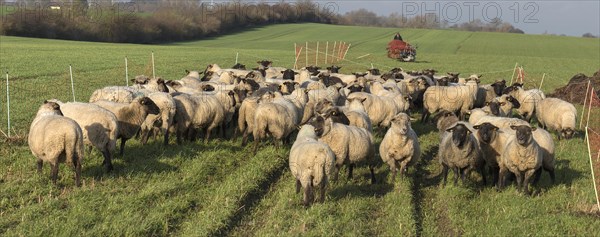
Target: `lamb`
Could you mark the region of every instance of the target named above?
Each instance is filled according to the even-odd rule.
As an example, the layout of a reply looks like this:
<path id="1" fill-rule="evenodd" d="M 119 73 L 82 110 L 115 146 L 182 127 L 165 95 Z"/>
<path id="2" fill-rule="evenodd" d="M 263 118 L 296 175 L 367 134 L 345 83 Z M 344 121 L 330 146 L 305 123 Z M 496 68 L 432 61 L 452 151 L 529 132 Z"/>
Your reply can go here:
<path id="1" fill-rule="evenodd" d="M 153 127 L 160 127 L 164 136 L 164 146 L 168 145 L 169 141 L 169 129 L 173 124 L 176 111 L 176 107 L 175 102 L 170 94 L 162 92 L 156 92 L 148 95 L 148 99 L 149 98 L 159 107 L 160 113 L 156 115 L 152 114 L 148 114 L 144 122 L 141 127 L 141 131 L 142 137 L 141 143 L 145 145 L 148 139 L 150 132 Z M 156 131 L 153 133 L 156 135 Z"/>
<path id="2" fill-rule="evenodd" d="M 464 118 L 464 114 L 473 107 L 476 97 L 478 87 L 475 81 L 470 81 L 464 86 L 451 86 L 447 87 L 441 86 L 433 86 L 428 88 L 425 92 L 423 96 L 424 110 L 423 108 L 422 123 L 426 122 L 429 115 L 442 109 L 453 112 L 460 112 L 460 119 Z"/>
<path id="3" fill-rule="evenodd" d="M 181 144 L 184 133 L 187 136 L 188 140 L 195 140 L 195 130 L 197 129 L 206 128 L 206 134 L 204 138 L 204 142 L 207 143 L 213 129 L 222 124 L 225 117 L 225 110 L 218 98 L 214 96 L 208 95 L 198 96 L 186 94 L 178 94 L 172 97 L 175 101 L 176 107 L 176 116 L 175 114 L 177 137 L 177 143 Z"/>
<path id="4" fill-rule="evenodd" d="M 523 84 L 516 83 L 511 86 L 506 88 L 503 92 L 503 94 L 507 94 L 512 96 L 517 99 L 521 106 L 517 110 L 518 114 L 525 120 L 530 123 L 533 116 L 538 102 L 546 98 L 544 94 L 541 90 L 535 89 L 527 90 L 527 91 L 522 88 Z"/>
<path id="5" fill-rule="evenodd" d="M 443 169 L 442 173 L 445 186 L 449 168 L 453 170 L 455 175 L 454 180 L 454 184 L 457 184 L 459 173 L 464 184 L 465 178 L 469 171 L 476 168 L 480 170 L 483 178 L 483 182 L 485 183 L 485 179 L 484 172 L 481 171 L 483 167 L 483 161 L 481 157 L 481 153 L 478 142 L 470 128 L 470 124 L 462 122 L 458 122 L 446 131 L 443 135 L 440 143 L 438 157 Z"/>
<path id="6" fill-rule="evenodd" d="M 401 112 L 396 103 L 392 100 L 379 97 L 368 93 L 362 92 L 357 92 L 349 95 L 348 100 L 359 98 L 364 102 L 362 102 L 372 124 L 378 126 L 389 127 L 391 120 L 397 113 Z"/>
<path id="7" fill-rule="evenodd" d="M 335 157 L 337 171 L 333 180 L 337 180 L 339 170 L 343 164 L 349 164 L 349 169 L 348 178 L 351 179 L 353 170 L 355 164 L 361 161 L 368 161 L 371 174 L 371 182 L 375 184 L 375 179 L 374 168 L 372 163 L 374 160 L 374 152 L 373 139 L 370 133 L 366 129 L 335 123 L 330 119 L 324 119 L 323 117 L 317 116 L 311 123 L 320 142 L 324 142 L 331 148 L 335 155 Z"/>
<path id="8" fill-rule="evenodd" d="M 307 207 L 314 199 L 313 187 L 320 188 L 319 202 L 324 202 L 326 187 L 335 167 L 335 155 L 331 149 L 327 144 L 318 141 L 313 126 L 309 125 L 304 125 L 300 130 L 296 139 L 290 151 L 289 160 L 289 166 L 292 174 L 296 180 L 296 193 L 300 192 L 300 185 L 304 190 L 304 197 L 303 202 Z"/>
<path id="9" fill-rule="evenodd" d="M 112 156 L 116 149 L 116 142 L 119 129 L 117 117 L 111 112 L 101 107 L 94 104 L 82 103 L 75 102 L 63 103 L 57 100 L 52 100 L 60 105 L 60 109 L 63 115 L 76 121 L 82 130 L 84 144 L 87 146 L 92 146 L 98 149 L 102 154 L 104 159 L 103 164 L 107 172 L 109 172 L 113 169 L 112 162 Z"/>
<path id="10" fill-rule="evenodd" d="M 37 171 L 41 174 L 44 161 L 50 163 L 51 169 L 51 176 L 52 182 L 56 185 L 59 163 L 65 163 L 68 165 L 72 165 L 75 171 L 75 182 L 77 187 L 81 186 L 81 164 L 84 157 L 84 145 L 82 131 L 78 124 L 73 120 L 63 116 L 58 103 L 45 101 L 43 105 L 41 105 L 30 127 L 28 138 L 28 144 L 32 153 L 37 159 Z"/>
<path id="11" fill-rule="evenodd" d="M 572 138 L 575 132 L 576 116 L 577 112 L 574 106 L 570 103 L 557 98 L 547 98 L 538 102 L 536 109 L 536 117 L 538 121 L 543 128 L 549 128 L 558 132 L 558 139 L 564 138 L 568 139 Z"/>
<path id="12" fill-rule="evenodd" d="M 500 166 L 500 188 L 504 187 L 504 178 L 507 171 L 514 173 L 516 177 L 518 190 L 522 191 L 526 194 L 530 194 L 529 186 L 530 180 L 538 169 L 542 166 L 543 158 L 543 153 L 535 139 L 533 137 L 532 132 L 537 128 L 526 125 L 521 125 L 519 126 L 511 126 L 510 128 L 516 131 L 516 136 L 508 142 L 501 156 L 504 166 Z"/>
<path id="13" fill-rule="evenodd" d="M 403 175 L 409 166 L 416 164 L 421 154 L 419 143 L 417 135 L 411 127 L 410 124 L 410 117 L 404 113 L 400 113 L 392 119 L 392 125 L 385 135 L 380 145 L 379 152 L 382 160 L 389 165 L 392 172 L 392 181 L 394 181 L 398 168 L 400 168 L 400 175 Z"/>
<path id="14" fill-rule="evenodd" d="M 97 101 L 95 104 L 112 112 L 117 117 L 119 125 L 118 126 L 118 136 L 121 140 L 120 151 L 120 155 L 123 156 L 124 152 L 124 147 L 127 140 L 135 136 L 140 129 L 143 122 L 145 121 L 148 114 L 157 114 L 161 112 L 159 108 L 149 97 L 138 97 L 128 104 L 124 103 L 119 103 L 108 101 Z"/>

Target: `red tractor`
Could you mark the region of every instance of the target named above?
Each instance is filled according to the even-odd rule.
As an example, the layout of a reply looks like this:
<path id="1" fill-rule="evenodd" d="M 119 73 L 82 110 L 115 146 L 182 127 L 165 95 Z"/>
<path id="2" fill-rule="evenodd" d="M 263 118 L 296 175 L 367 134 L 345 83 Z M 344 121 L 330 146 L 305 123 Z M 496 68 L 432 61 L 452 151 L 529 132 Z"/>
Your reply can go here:
<path id="1" fill-rule="evenodd" d="M 416 59 L 416 47 L 413 46 L 408 43 L 401 40 L 395 39 L 388 43 L 387 49 L 389 58 L 397 59 L 404 62 L 414 62 Z"/>

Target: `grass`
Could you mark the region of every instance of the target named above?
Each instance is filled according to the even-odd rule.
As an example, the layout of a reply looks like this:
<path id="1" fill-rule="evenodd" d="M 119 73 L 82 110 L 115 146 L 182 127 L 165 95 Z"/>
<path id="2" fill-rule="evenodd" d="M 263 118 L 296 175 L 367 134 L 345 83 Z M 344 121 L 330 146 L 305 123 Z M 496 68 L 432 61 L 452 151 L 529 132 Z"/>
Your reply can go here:
<path id="1" fill-rule="evenodd" d="M 74 188 L 73 171 L 61 165 L 57 187 L 51 184 L 47 165 L 42 175 L 36 174 L 34 159 L 25 143 L 0 143 L 0 236 L 58 235 L 87 235 L 94 236 L 117 235 L 175 235 L 184 236 L 229 235 L 241 236 L 256 235 L 433 235 L 595 235 L 600 225 L 596 218 L 581 213 L 578 207 L 593 203 L 594 197 L 586 149 L 581 136 L 573 140 L 557 141 L 557 184 L 551 184 L 546 174 L 542 177 L 539 195 L 532 197 L 521 196 L 512 186 L 501 192 L 477 184 L 479 177 L 475 175 L 466 185 L 440 187 L 440 167 L 434 157 L 437 152 L 438 135 L 431 126 L 414 123 L 424 154 L 417 166 L 409 169 L 409 177 L 391 182 L 388 167 L 380 163 L 376 169 L 378 184 L 370 185 L 367 167 L 358 167 L 354 180 L 347 180 L 342 169 L 339 181 L 330 185 L 325 203 L 304 208 L 287 165 L 288 148 L 277 150 L 268 144 L 255 157 L 237 141 L 215 140 L 206 145 L 198 143 L 162 147 L 159 140 L 142 147 L 136 140 L 128 142 L 125 157 L 115 159 L 115 172 L 103 174 L 100 154 L 95 151 L 85 157 L 82 188 Z M 155 52 L 156 74 L 166 79 L 179 79 L 186 70 L 200 70 L 210 63 L 231 66 L 238 51 L 241 63 L 252 66 L 256 60 L 271 59 L 278 66 L 292 67 L 294 59 L 293 42 L 342 40 L 352 44 L 346 62 L 340 63 L 343 72 L 363 71 L 371 65 L 384 70 L 399 66 L 407 70 L 435 68 L 441 72 L 457 71 L 463 74 L 482 73 L 484 82 L 510 78 L 515 61 L 524 66 L 530 88 L 538 85 L 543 73 L 547 75 L 542 89 L 548 93 L 563 85 L 576 73 L 592 74 L 600 64 L 600 40 L 569 37 L 467 32 L 440 30 L 402 29 L 403 38 L 419 46 L 417 63 L 401 63 L 385 58 L 385 46 L 398 29 L 310 24 L 290 24 L 261 27 L 230 35 L 199 41 L 154 45 L 93 43 L 0 36 L 0 70 L 10 72 L 11 122 L 15 132 L 25 136 L 38 106 L 44 99 L 72 100 L 68 67 L 73 64 L 76 100 L 85 102 L 93 90 L 108 85 L 125 85 L 124 56 L 129 58 L 129 75 L 152 74 L 150 52 Z M 0 88 L 0 128 L 6 129 L 6 88 L 3 79 Z M 380 132 L 376 137 L 377 146 L 383 136 Z M 368 53 L 372 55 L 359 59 L 355 58 Z"/>

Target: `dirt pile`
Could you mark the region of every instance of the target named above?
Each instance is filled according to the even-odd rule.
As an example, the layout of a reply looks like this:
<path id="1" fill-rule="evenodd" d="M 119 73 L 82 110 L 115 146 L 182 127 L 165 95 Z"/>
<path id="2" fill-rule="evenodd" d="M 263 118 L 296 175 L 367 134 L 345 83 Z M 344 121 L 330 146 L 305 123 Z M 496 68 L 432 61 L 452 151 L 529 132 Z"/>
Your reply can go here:
<path id="1" fill-rule="evenodd" d="M 587 85 L 588 81 L 591 81 L 590 88 L 594 88 L 595 92 L 594 91 L 595 98 L 594 98 L 592 106 L 596 107 L 600 107 L 600 97 L 597 96 L 600 94 L 600 70 L 591 77 L 589 77 L 581 73 L 574 75 L 566 86 L 556 89 L 553 93 L 548 96 L 552 97 L 556 97 L 572 103 L 583 104 L 585 98 Z"/>

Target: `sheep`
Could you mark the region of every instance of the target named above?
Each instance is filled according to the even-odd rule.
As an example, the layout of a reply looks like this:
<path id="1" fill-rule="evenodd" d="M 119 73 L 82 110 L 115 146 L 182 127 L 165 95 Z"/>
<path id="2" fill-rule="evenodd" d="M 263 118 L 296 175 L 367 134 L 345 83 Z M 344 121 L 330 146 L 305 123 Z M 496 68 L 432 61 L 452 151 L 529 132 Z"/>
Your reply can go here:
<path id="1" fill-rule="evenodd" d="M 409 166 L 416 164 L 420 158 L 421 152 L 417 135 L 410 125 L 411 118 L 406 113 L 400 113 L 392 119 L 392 125 L 385 135 L 381 143 L 379 150 L 380 156 L 384 163 L 388 164 L 392 173 L 392 181 L 394 181 L 398 168 L 400 168 L 400 175 L 402 176 Z"/>
<path id="2" fill-rule="evenodd" d="M 546 98 L 543 92 L 537 89 L 525 90 L 522 88 L 523 84 L 516 83 L 511 86 L 504 89 L 503 94 L 507 94 L 512 96 L 517 99 L 521 106 L 517 109 L 517 113 L 525 120 L 530 123 L 535 112 L 535 109 L 539 101 L 540 101 Z"/>
<path id="3" fill-rule="evenodd" d="M 366 99 L 357 98 L 353 98 L 348 100 L 347 110 L 345 113 L 349 120 L 350 125 L 365 129 L 370 132 L 374 131 L 372 127 L 371 121 L 366 111 L 363 103 Z"/>
<path id="4" fill-rule="evenodd" d="M 513 107 L 518 109 L 520 107 L 520 103 L 513 97 L 509 95 L 502 95 L 496 98 L 495 97 L 495 101 L 499 102 L 500 106 L 499 116 L 502 117 L 512 117 L 512 111 Z"/>
<path id="5" fill-rule="evenodd" d="M 225 110 L 218 98 L 216 96 L 208 95 L 198 96 L 186 94 L 178 94 L 173 96 L 176 106 L 176 116 L 175 114 L 177 137 L 177 143 L 181 144 L 184 133 L 190 141 L 195 139 L 195 130 L 198 129 L 206 128 L 206 133 L 204 138 L 204 142 L 207 143 L 210 137 L 212 130 L 221 124 L 225 118 Z"/>
<path id="6" fill-rule="evenodd" d="M 477 89 L 478 89 L 477 85 L 474 81 L 470 81 L 464 86 L 451 86 L 447 87 L 441 86 L 433 86 L 428 88 L 423 95 L 423 101 L 424 105 L 422 119 L 422 123 L 426 122 L 429 115 L 443 109 L 453 112 L 460 112 L 459 118 L 464 118 L 464 114 L 473 107 L 476 97 Z"/>
<path id="7" fill-rule="evenodd" d="M 152 79 L 142 75 L 140 76 L 136 76 L 136 78 L 131 80 L 137 84 L 133 87 L 135 88 L 148 90 L 150 92 L 169 92 L 169 90 L 165 82 L 162 78 L 158 77 L 159 78 L 152 78 Z"/>
<path id="8" fill-rule="evenodd" d="M 459 173 L 464 184 L 465 180 L 465 177 L 471 169 L 478 168 L 481 172 L 482 167 L 483 163 L 481 159 L 481 153 L 478 142 L 473 133 L 468 123 L 458 122 L 446 130 L 441 139 L 438 156 L 439 161 L 443 168 L 442 174 L 443 176 L 443 184 L 446 185 L 446 182 L 449 168 L 453 170 L 455 175 L 454 180 L 454 184 L 457 184 Z M 485 177 L 482 171 L 483 182 L 485 183 Z"/>
<path id="9" fill-rule="evenodd" d="M 502 154 L 501 158 L 504 165 L 500 167 L 499 177 L 500 179 L 500 188 L 503 188 L 505 183 L 504 178 L 507 171 L 512 172 L 516 177 L 518 190 L 530 195 L 529 184 L 537 169 L 538 169 L 542 166 L 543 158 L 543 153 L 535 139 L 533 137 L 532 132 L 537 128 L 526 125 L 521 125 L 519 126 L 512 126 L 509 128 L 516 131 L 516 136 L 509 140 Z"/>
<path id="10" fill-rule="evenodd" d="M 38 173 L 42 173 L 43 162 L 50 162 L 51 170 L 51 178 L 54 185 L 56 185 L 59 163 L 65 163 L 68 165 L 72 165 L 75 171 L 75 182 L 77 187 L 81 186 L 81 164 L 84 157 L 84 146 L 82 130 L 78 124 L 73 120 L 63 116 L 58 103 L 45 101 L 38 110 L 37 114 L 30 127 L 28 138 L 28 144 L 32 153 L 37 159 L 37 169 Z"/>
<path id="11" fill-rule="evenodd" d="M 132 101 L 136 96 L 136 89 L 131 87 L 119 86 L 111 86 L 95 90 L 90 97 L 89 102 L 93 103 L 97 101 L 104 100 L 116 102 L 121 103 L 128 103 Z"/>
<path id="12" fill-rule="evenodd" d="M 141 127 L 142 140 L 141 141 L 144 146 L 148 139 L 150 132 L 153 127 L 160 127 L 164 136 L 164 146 L 168 145 L 169 141 L 169 129 L 173 124 L 176 111 L 176 107 L 175 102 L 170 94 L 162 92 L 156 92 L 148 95 L 148 97 L 159 107 L 160 113 L 156 115 L 152 114 L 148 114 L 144 122 Z M 153 133 L 156 135 L 156 131 Z"/>
<path id="13" fill-rule="evenodd" d="M 512 118 L 498 117 L 489 115 L 489 112 L 486 112 L 482 109 L 476 109 L 470 110 L 469 124 L 481 124 L 485 122 L 488 122 L 502 129 L 507 129 L 511 127 L 509 126 L 516 125 L 530 125 L 526 121 L 520 120 L 522 119 Z"/>
<path id="14" fill-rule="evenodd" d="M 236 111 L 236 103 L 235 94 L 233 91 L 219 90 L 220 91 L 209 92 L 197 93 L 194 95 L 203 97 L 204 96 L 213 96 L 217 98 L 223 107 L 225 114 L 225 116 L 221 125 L 221 132 L 224 136 L 226 125 L 230 123 L 233 119 L 233 117 Z"/>
<path id="15" fill-rule="evenodd" d="M 87 146 L 92 146 L 98 149 L 102 154 L 104 159 L 103 164 L 107 172 L 113 171 L 112 160 L 112 156 L 116 149 L 116 142 L 119 130 L 118 121 L 115 115 L 111 112 L 101 107 L 94 104 L 74 102 L 63 103 L 63 102 L 53 99 L 52 102 L 55 102 L 60 105 L 60 109 L 63 115 L 76 121 L 82 130 L 84 144 Z"/>
<path id="16" fill-rule="evenodd" d="M 507 142 L 514 136 L 505 129 L 501 129 L 488 122 L 484 122 L 473 126 L 476 131 L 476 135 L 479 141 L 480 148 L 487 166 L 489 167 L 493 175 L 493 184 L 497 184 L 498 189 L 500 184 L 498 178 L 500 167 L 504 166 L 503 165 L 501 156 L 506 146 Z"/>
<path id="17" fill-rule="evenodd" d="M 576 116 L 577 112 L 574 106 L 570 103 L 560 99 L 556 98 L 546 98 L 538 102 L 536 109 L 536 117 L 538 121 L 543 128 L 549 128 L 558 132 L 558 139 L 564 138 L 569 139 L 573 136 L 575 132 Z"/>
<path id="18" fill-rule="evenodd" d="M 310 90 L 308 90 L 308 101 L 317 102 L 325 99 L 335 103 L 336 102 L 338 102 L 340 96 L 339 89 L 341 88 L 338 83 L 337 85 L 331 86 L 326 89 Z"/>
<path id="19" fill-rule="evenodd" d="M 437 128 L 440 134 L 440 138 L 447 129 L 448 129 L 457 122 L 459 121 L 458 117 L 452 112 L 444 110 L 442 110 L 435 115 L 437 116 L 434 116 L 433 120 L 436 124 L 436 128 Z"/>
<path id="20" fill-rule="evenodd" d="M 264 103 L 272 100 L 274 96 L 272 92 L 267 92 L 260 97 L 256 96 L 249 97 L 244 100 L 241 105 L 239 109 L 238 124 L 238 129 L 235 131 L 239 131 L 242 135 L 242 146 L 246 146 L 248 135 L 253 133 L 254 125 L 254 120 L 256 109 L 259 103 L 259 101 Z"/>
<path id="21" fill-rule="evenodd" d="M 378 126 L 389 127 L 391 119 L 398 113 L 401 112 L 397 105 L 393 100 L 376 96 L 368 93 L 362 92 L 357 92 L 349 95 L 347 100 L 358 98 L 363 99 L 362 102 L 372 124 Z"/>
<path id="22" fill-rule="evenodd" d="M 319 115 L 311 123 L 320 142 L 324 142 L 331 148 L 335 155 L 336 167 L 337 171 L 334 176 L 334 180 L 337 180 L 339 170 L 344 163 L 349 165 L 348 179 L 352 179 L 353 169 L 356 163 L 366 160 L 369 165 L 371 176 L 371 182 L 376 183 L 373 164 L 371 164 L 374 159 L 374 152 L 373 139 L 370 133 L 365 129 L 333 122 L 331 119 L 325 119 Z"/>
<path id="23" fill-rule="evenodd" d="M 554 170 L 555 162 L 555 157 L 554 152 L 555 148 L 554 141 L 552 137 L 549 132 L 541 128 L 536 128 L 532 133 L 533 137 L 540 147 L 540 151 L 542 152 L 542 164 L 541 168 L 536 173 L 535 180 L 534 178 L 533 184 L 536 184 L 539 180 L 541 176 L 542 169 L 548 172 L 550 176 L 552 183 L 555 183 L 555 174 Z"/>
<path id="24" fill-rule="evenodd" d="M 347 75 L 349 74 L 333 73 L 333 72 L 329 74 L 331 76 L 329 77 L 334 77 L 338 78 L 343 82 L 348 85 L 351 84 L 357 80 L 357 76 L 353 74 Z"/>
<path id="25" fill-rule="evenodd" d="M 321 116 L 326 119 L 331 118 L 333 122 L 347 125 L 351 125 L 349 119 L 343 111 L 342 113 L 342 109 L 339 107 L 334 106 L 333 103 L 327 100 L 323 100 L 316 104 L 314 110 L 314 115 L 317 116 Z"/>
<path id="26" fill-rule="evenodd" d="M 481 107 L 485 106 L 486 102 L 492 102 L 493 99 L 496 98 L 495 88 L 490 84 L 491 85 L 480 85 L 477 90 L 476 99 L 473 106 L 477 108 L 481 108 Z"/>
<path id="27" fill-rule="evenodd" d="M 255 112 L 253 135 L 254 139 L 255 139 L 253 153 L 256 154 L 259 141 L 265 138 L 267 131 L 276 140 L 275 145 L 279 148 L 279 141 L 285 138 L 287 139 L 290 134 L 302 120 L 304 109 L 307 99 L 306 93 L 302 89 L 298 88 L 292 94 L 284 97 L 277 93 L 271 102 L 259 104 Z"/>
<path id="28" fill-rule="evenodd" d="M 93 103 L 112 112 L 117 117 L 119 126 L 118 127 L 118 137 L 121 141 L 120 150 L 120 155 L 123 156 L 124 152 L 124 147 L 127 140 L 135 136 L 140 129 L 143 122 L 145 121 L 148 114 L 157 114 L 161 112 L 159 108 L 149 97 L 138 97 L 130 103 L 120 103 L 108 101 L 98 101 Z"/>
<path id="29" fill-rule="evenodd" d="M 300 185 L 304 190 L 304 195 L 303 202 L 306 207 L 314 200 L 313 188 L 316 187 L 320 188 L 319 202 L 324 202 L 326 187 L 335 167 L 335 155 L 331 149 L 327 144 L 318 141 L 314 129 L 311 125 L 304 125 L 300 130 L 296 139 L 290 151 L 289 160 L 289 166 L 292 174 L 296 180 L 296 193 L 300 192 Z"/>

